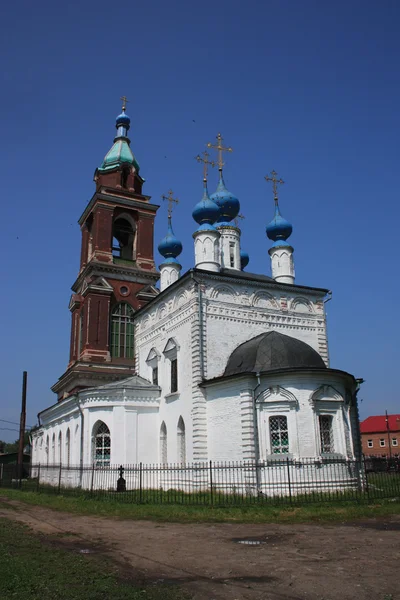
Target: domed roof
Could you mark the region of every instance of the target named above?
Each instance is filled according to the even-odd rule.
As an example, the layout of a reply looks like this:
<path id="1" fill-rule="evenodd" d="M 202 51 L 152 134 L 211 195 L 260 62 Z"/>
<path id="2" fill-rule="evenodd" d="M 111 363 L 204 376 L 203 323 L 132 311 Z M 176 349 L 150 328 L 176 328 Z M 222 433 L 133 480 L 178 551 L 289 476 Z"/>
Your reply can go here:
<path id="1" fill-rule="evenodd" d="M 285 219 L 280 215 L 279 207 L 276 201 L 275 210 L 275 214 L 273 220 L 266 226 L 266 231 L 268 238 L 276 242 L 276 241 L 281 240 L 285 241 L 291 235 L 292 231 L 292 225 Z"/>
<path id="2" fill-rule="evenodd" d="M 208 194 L 207 183 L 208 182 L 204 181 L 204 191 L 202 199 L 196 204 L 194 209 L 192 215 L 194 219 L 200 226 L 206 224 L 212 225 L 217 219 L 219 215 L 219 208 L 215 202 L 211 200 Z"/>
<path id="3" fill-rule="evenodd" d="M 242 270 L 248 265 L 249 261 L 249 255 L 246 251 L 242 250 L 240 252 L 240 256 L 241 270 Z"/>
<path id="4" fill-rule="evenodd" d="M 304 342 L 276 331 L 271 331 L 261 334 L 238 346 L 232 353 L 229 358 L 224 374 L 226 376 L 242 373 L 254 373 L 287 368 L 326 368 L 324 361 L 317 351 Z"/>
<path id="5" fill-rule="evenodd" d="M 129 129 L 130 123 L 130 118 L 124 111 L 119 115 L 117 116 L 116 121 L 116 125 L 117 129 L 120 125 L 122 125 L 126 127 Z"/>
<path id="6" fill-rule="evenodd" d="M 240 209 L 240 203 L 237 197 L 228 191 L 223 180 L 222 171 L 220 171 L 219 181 L 216 192 L 210 196 L 211 200 L 215 202 L 219 208 L 219 214 L 218 223 L 223 223 L 232 221 L 239 213 Z"/>
<path id="7" fill-rule="evenodd" d="M 182 251 L 182 244 L 176 237 L 172 229 L 171 216 L 168 216 L 168 228 L 167 235 L 163 238 L 158 246 L 158 250 L 160 254 L 170 262 L 177 262 L 169 259 L 175 259 Z"/>

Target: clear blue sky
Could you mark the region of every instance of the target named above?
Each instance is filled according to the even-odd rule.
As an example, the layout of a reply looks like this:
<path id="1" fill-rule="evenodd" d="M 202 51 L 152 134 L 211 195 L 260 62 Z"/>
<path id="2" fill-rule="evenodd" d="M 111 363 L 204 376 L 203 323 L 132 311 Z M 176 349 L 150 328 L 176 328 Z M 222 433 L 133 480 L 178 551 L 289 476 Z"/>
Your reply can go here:
<path id="1" fill-rule="evenodd" d="M 191 209 L 201 196 L 201 167 L 192 159 L 220 130 L 227 144 L 233 146 L 225 171 L 226 184 L 240 199 L 244 219 L 242 245 L 250 254 L 249 272 L 271 273 L 265 227 L 273 212 L 272 193 L 262 177 L 274 168 L 286 181 L 281 192 L 281 213 L 292 222 L 297 283 L 333 289 L 333 299 L 328 306 L 331 365 L 367 379 L 361 391 L 361 416 L 400 410 L 397 371 L 400 360 L 398 307 L 399 297 L 399 197 L 400 3 L 396 0 L 336 0 L 225 1 L 207 4 L 188 0 L 110 3 L 103 0 L 66 3 L 24 0 L 4 5 L 0 27 L 1 68 L 0 125 L 1 218 L 1 372 L 0 419 L 19 420 L 22 370 L 29 371 L 28 424 L 35 424 L 37 412 L 56 401 L 50 388 L 67 366 L 70 330 L 69 295 L 78 269 L 80 245 L 79 217 L 94 190 L 93 173 L 112 143 L 122 93 L 130 99 L 132 147 L 146 181 L 144 190 L 156 204 L 171 186 L 181 202 L 174 215 L 174 230 L 184 245 L 183 270 L 193 266 Z M 156 245 L 166 230 L 166 206 L 160 208 L 156 228 Z M 0 438 L 13 439 L 17 433 L 1 430 Z M 217 179 L 214 172 L 210 182 L 211 192 Z"/>

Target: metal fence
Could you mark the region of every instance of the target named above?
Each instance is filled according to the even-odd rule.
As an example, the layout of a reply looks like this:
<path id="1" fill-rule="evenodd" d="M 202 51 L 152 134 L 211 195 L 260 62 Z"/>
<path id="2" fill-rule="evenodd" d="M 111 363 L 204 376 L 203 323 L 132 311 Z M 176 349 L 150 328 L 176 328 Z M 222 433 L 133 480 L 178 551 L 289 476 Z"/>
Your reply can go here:
<path id="1" fill-rule="evenodd" d="M 150 465 L 143 464 L 118 466 L 92 465 L 88 466 L 46 465 L 35 464 L 25 467 L 25 476 L 18 480 L 16 465 L 0 465 L 0 487 L 18 487 L 24 490 L 69 495 L 73 495 L 131 503 L 231 506 L 269 503 L 284 504 L 298 504 L 338 500 L 355 500 L 400 497 L 400 459 L 375 459 L 364 458 L 361 462 L 342 459 L 301 459 L 281 458 L 258 463 L 246 462 L 208 462 L 188 464 Z"/>

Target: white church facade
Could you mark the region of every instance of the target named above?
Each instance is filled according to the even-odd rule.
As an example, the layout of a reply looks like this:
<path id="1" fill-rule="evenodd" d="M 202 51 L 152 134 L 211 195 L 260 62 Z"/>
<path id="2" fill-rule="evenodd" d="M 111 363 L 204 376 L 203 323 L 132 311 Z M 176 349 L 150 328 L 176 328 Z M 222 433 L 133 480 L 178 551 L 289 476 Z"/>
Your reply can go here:
<path id="1" fill-rule="evenodd" d="M 293 228 L 279 213 L 276 173 L 272 173 L 276 212 L 266 231 L 272 243 L 270 250 L 272 277 L 244 272 L 249 259 L 240 246 L 241 232 L 236 220 L 240 207 L 238 199 L 226 189 L 222 172 L 222 138 L 218 136 L 219 185 L 210 197 L 207 187 L 208 154 L 202 160 L 205 168 L 203 197 L 194 209 L 194 267 L 182 275 L 178 257 L 183 247 L 173 233 L 169 211 L 168 232 L 158 249 L 163 258 L 159 274 L 150 269 L 139 272 L 140 214 L 139 201 L 133 177 L 132 189 L 100 187 L 101 201 L 107 204 L 107 193 L 117 198 L 113 213 L 129 222 L 126 205 L 139 212 L 131 233 L 116 238 L 125 257 L 111 255 L 113 268 L 121 264 L 126 275 L 109 275 L 110 267 L 94 241 L 84 263 L 69 308 L 80 310 L 90 295 L 92 308 L 98 302 L 97 337 L 101 326 L 100 307 L 104 297 L 108 300 L 104 351 L 89 345 L 94 318 L 87 325 L 87 311 L 73 321 L 70 368 L 53 388 L 59 395 L 59 401 L 39 414 L 40 426 L 33 436 L 32 462 L 36 465 L 93 465 L 98 469 L 113 465 L 206 463 L 210 461 L 262 464 L 281 459 L 299 463 L 310 459 L 321 465 L 330 461 L 353 461 L 361 457 L 357 401 L 358 382 L 350 373 L 330 368 L 325 311 L 329 290 L 295 284 L 293 249 L 287 240 Z M 137 160 L 123 148 L 106 176 L 121 172 L 138 177 Z M 129 147 L 127 115 L 124 110 L 117 121 L 117 141 Z M 133 276 L 143 286 L 135 295 L 140 304 L 133 306 L 121 288 L 129 288 Z M 134 266 L 128 264 L 127 256 L 135 256 Z M 153 285 L 160 276 L 160 291 Z M 254 481 L 254 488 L 262 486 L 261 481 Z M 102 227 L 98 212 L 97 228 Z M 345 467 L 340 477 L 346 479 Z"/>

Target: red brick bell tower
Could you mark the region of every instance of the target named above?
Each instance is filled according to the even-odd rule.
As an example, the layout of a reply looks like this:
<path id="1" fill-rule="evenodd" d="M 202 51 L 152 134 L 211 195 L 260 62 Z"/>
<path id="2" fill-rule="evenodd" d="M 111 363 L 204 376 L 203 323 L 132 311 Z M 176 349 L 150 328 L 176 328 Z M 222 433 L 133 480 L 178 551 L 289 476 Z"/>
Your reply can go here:
<path id="1" fill-rule="evenodd" d="M 159 277 L 154 265 L 153 252 L 154 219 L 158 206 L 150 203 L 150 197 L 142 194 L 143 180 L 139 173 L 140 167 L 131 150 L 128 135 L 130 120 L 125 111 L 125 97 L 123 107 L 116 121 L 117 134 L 112 147 L 95 173 L 96 191 L 79 220 L 82 233 L 80 268 L 78 276 L 72 287 L 73 292 L 69 307 L 72 314 L 70 358 L 67 370 L 52 388 L 60 400 L 81 389 L 99 385 L 130 376 L 135 372 L 134 349 L 134 313 L 158 293 L 154 286 Z"/>

